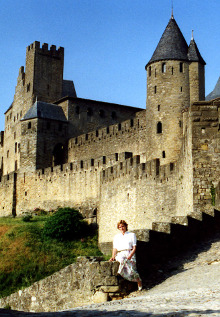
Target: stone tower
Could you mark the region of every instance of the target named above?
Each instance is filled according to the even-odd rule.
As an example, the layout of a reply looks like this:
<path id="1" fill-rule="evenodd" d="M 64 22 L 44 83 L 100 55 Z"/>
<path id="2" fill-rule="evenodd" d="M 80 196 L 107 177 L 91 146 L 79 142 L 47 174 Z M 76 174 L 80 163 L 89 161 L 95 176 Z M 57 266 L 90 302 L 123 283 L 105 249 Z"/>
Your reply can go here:
<path id="1" fill-rule="evenodd" d="M 25 69 L 23 66 L 20 68 L 13 102 L 6 112 L 5 115 L 5 121 L 4 142 L 7 146 L 4 146 L 2 161 L 2 168 L 1 168 L 3 175 L 17 170 L 20 168 L 20 164 L 21 130 L 21 120 L 24 116 L 31 108 L 36 100 L 47 102 L 54 102 L 62 97 L 63 81 L 64 49 L 63 47 L 56 49 L 56 45 L 51 45 L 50 49 L 48 49 L 48 44 L 44 44 L 40 48 L 40 42 L 36 41 L 26 48 L 26 62 Z"/>
<path id="2" fill-rule="evenodd" d="M 205 63 L 199 52 L 194 39 L 192 39 L 189 48 L 182 33 L 172 15 L 152 57 L 146 66 L 147 76 L 147 103 L 146 107 L 147 133 L 147 160 L 158 159 L 158 164 L 163 165 L 178 159 L 183 131 L 182 112 L 184 108 L 189 106 L 191 102 L 198 101 L 205 98 L 204 89 L 204 67 Z"/>

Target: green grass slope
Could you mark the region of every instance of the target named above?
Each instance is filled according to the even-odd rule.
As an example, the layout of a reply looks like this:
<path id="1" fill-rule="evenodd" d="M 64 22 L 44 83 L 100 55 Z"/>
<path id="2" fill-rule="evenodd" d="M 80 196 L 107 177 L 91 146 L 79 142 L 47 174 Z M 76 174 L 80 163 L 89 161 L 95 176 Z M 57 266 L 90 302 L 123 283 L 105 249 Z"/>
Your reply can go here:
<path id="1" fill-rule="evenodd" d="M 31 285 L 33 283 L 49 275 L 74 262 L 78 256 L 98 256 L 102 255 L 97 246 L 97 235 L 95 234 L 71 241 L 59 241 L 55 239 L 45 238 L 43 231 L 45 223 L 51 216 L 47 215 L 42 216 L 34 216 L 29 222 L 24 222 L 22 218 L 12 218 L 8 217 L 0 218 L 0 297 L 8 296 L 10 294 L 18 290 Z"/>

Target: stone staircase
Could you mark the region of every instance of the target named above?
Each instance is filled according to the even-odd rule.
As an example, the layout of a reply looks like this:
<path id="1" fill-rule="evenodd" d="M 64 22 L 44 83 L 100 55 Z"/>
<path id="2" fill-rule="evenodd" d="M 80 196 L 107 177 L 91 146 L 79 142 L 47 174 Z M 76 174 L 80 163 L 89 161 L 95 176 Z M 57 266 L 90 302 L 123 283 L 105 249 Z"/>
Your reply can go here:
<path id="1" fill-rule="evenodd" d="M 171 222 L 153 222 L 151 230 L 135 231 L 138 239 L 137 257 L 138 269 L 143 279 L 149 280 L 149 275 L 152 275 L 152 281 L 155 276 L 155 283 L 157 283 L 156 276 L 159 269 L 160 272 L 168 262 L 172 262 L 172 258 L 175 257 L 188 250 L 193 243 L 201 243 L 215 232 L 220 232 L 220 210 L 214 209 L 208 213 L 202 212 L 189 214 L 188 216 L 182 216 L 172 217 Z"/>

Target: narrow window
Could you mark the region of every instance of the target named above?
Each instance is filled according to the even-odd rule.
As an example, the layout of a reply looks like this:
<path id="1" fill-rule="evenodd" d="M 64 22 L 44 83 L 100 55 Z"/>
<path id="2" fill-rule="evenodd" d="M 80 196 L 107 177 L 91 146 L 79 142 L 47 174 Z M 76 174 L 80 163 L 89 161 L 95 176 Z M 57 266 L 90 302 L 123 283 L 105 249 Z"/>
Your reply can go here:
<path id="1" fill-rule="evenodd" d="M 81 160 L 80 163 L 80 167 L 83 168 L 83 160 Z"/>
<path id="2" fill-rule="evenodd" d="M 115 111 L 113 111 L 111 115 L 112 119 L 115 120 L 116 120 L 117 116 Z"/>
<path id="3" fill-rule="evenodd" d="M 14 132 L 14 139 L 16 139 L 16 132 Z"/>
<path id="4" fill-rule="evenodd" d="M 162 124 L 163 123 L 159 122 L 157 124 L 157 131 L 158 135 L 160 133 L 162 133 Z"/>
<path id="5" fill-rule="evenodd" d="M 174 163 L 170 163 L 170 171 L 173 171 L 174 167 Z"/>
<path id="6" fill-rule="evenodd" d="M 182 90 L 182 85 L 180 88 L 180 92 L 182 92 L 183 88 Z"/>
<path id="7" fill-rule="evenodd" d="M 17 141 L 15 144 L 15 153 L 17 153 Z"/>
<path id="8" fill-rule="evenodd" d="M 9 158 L 9 149 L 7 152 L 7 158 Z"/>
<path id="9" fill-rule="evenodd" d="M 154 86 L 154 92 L 156 95 L 157 91 L 157 86 Z"/>
<path id="10" fill-rule="evenodd" d="M 166 71 L 166 63 L 162 63 L 162 73 L 165 73 Z"/>
<path id="11" fill-rule="evenodd" d="M 158 105 L 158 111 L 160 111 L 160 105 Z"/>
<path id="12" fill-rule="evenodd" d="M 174 70 L 172 66 L 171 72 L 172 76 L 174 72 L 173 73 Z"/>
<path id="13" fill-rule="evenodd" d="M 103 164 L 106 164 L 106 156 L 103 156 Z"/>
<path id="14" fill-rule="evenodd" d="M 28 129 L 31 129 L 31 122 L 28 122 Z"/>
<path id="15" fill-rule="evenodd" d="M 106 133 L 109 134 L 109 127 L 106 128 Z"/>
<path id="16" fill-rule="evenodd" d="M 162 151 L 162 158 L 165 158 L 165 151 Z"/>
<path id="17" fill-rule="evenodd" d="M 160 165 L 160 160 L 158 159 L 156 159 L 156 175 L 158 176 L 159 175 Z"/>
<path id="18" fill-rule="evenodd" d="M 155 78 L 157 76 L 156 72 L 156 68 L 155 71 Z"/>
<path id="19" fill-rule="evenodd" d="M 79 143 L 78 142 L 78 138 L 76 136 L 75 140 L 75 144 Z"/>
<path id="20" fill-rule="evenodd" d="M 151 66 L 149 66 L 148 71 L 148 75 L 150 78 L 151 74 Z"/>
<path id="21" fill-rule="evenodd" d="M 184 63 L 180 62 L 179 67 L 179 71 L 182 72 L 183 72 L 183 64 Z"/>
<path id="22" fill-rule="evenodd" d="M 79 115 L 80 110 L 79 106 L 76 106 L 75 111 L 76 114 Z"/>
<path id="23" fill-rule="evenodd" d="M 94 165 L 94 159 L 91 159 L 91 167 L 95 166 Z"/>
<path id="24" fill-rule="evenodd" d="M 115 153 L 115 160 L 118 161 L 118 153 Z"/>
<path id="25" fill-rule="evenodd" d="M 15 160 L 15 171 L 17 171 L 17 160 Z"/>
<path id="26" fill-rule="evenodd" d="M 96 131 L 96 137 L 100 136 L 99 135 L 99 131 L 97 129 Z"/>
<path id="27" fill-rule="evenodd" d="M 85 139 L 87 142 L 88 138 L 88 134 L 86 134 Z"/>
<path id="28" fill-rule="evenodd" d="M 133 127 L 134 126 L 134 122 L 132 118 L 130 121 L 130 127 Z"/>
<path id="29" fill-rule="evenodd" d="M 182 121 L 180 119 L 179 123 L 179 127 L 182 127 Z"/>
<path id="30" fill-rule="evenodd" d="M 121 129 L 121 123 L 119 123 L 118 126 L 118 131 L 122 130 Z"/>
<path id="31" fill-rule="evenodd" d="M 28 83 L 27 86 L 27 92 L 31 91 L 30 90 L 30 83 Z"/>

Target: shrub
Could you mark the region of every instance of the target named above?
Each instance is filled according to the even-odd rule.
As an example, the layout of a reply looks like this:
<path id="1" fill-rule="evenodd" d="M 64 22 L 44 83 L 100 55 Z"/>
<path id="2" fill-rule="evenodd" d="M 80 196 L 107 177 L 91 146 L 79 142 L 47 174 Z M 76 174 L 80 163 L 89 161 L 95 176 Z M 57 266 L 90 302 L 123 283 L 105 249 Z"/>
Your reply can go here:
<path id="1" fill-rule="evenodd" d="M 30 222 L 32 218 L 32 215 L 28 214 L 30 215 L 26 215 L 21 219 L 25 222 Z"/>
<path id="2" fill-rule="evenodd" d="M 88 231 L 88 224 L 83 220 L 83 216 L 77 210 L 70 208 L 59 208 L 46 222 L 44 226 L 43 233 L 44 236 L 47 237 L 54 238 L 61 241 L 66 240 L 73 240 L 85 236 Z"/>

